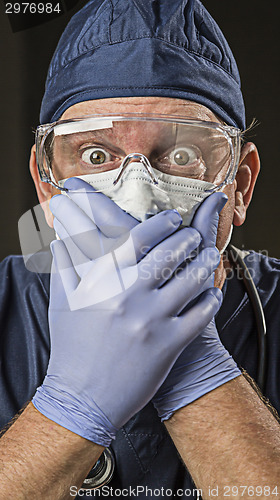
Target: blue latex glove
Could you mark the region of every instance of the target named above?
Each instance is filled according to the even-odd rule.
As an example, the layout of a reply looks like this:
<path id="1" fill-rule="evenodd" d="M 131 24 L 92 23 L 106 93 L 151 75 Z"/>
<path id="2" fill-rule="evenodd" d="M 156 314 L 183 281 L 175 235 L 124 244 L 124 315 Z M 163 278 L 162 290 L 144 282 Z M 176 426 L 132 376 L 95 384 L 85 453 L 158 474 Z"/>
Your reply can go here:
<path id="1" fill-rule="evenodd" d="M 116 231 L 111 238 L 103 227 L 102 235 L 107 237 L 107 249 L 113 249 L 102 255 L 96 234 L 101 235 L 98 231 L 97 212 L 102 202 L 112 211 L 119 210 L 113 202 L 100 193 L 94 193 L 100 199 L 94 210 L 95 226 L 88 216 L 77 216 L 77 204 L 70 198 L 60 195 L 51 200 L 50 206 L 56 218 L 56 227 L 61 229 L 59 236 L 68 240 L 68 249 L 63 241 L 53 242 L 54 267 L 51 277 L 49 320 L 51 343 L 51 352 L 47 374 L 41 387 L 37 389 L 33 402 L 36 408 L 49 418 L 64 427 L 96 443 L 107 446 L 115 436 L 117 430 L 150 400 L 163 382 L 178 356 L 183 350 L 209 322 L 218 310 L 221 299 L 221 292 L 213 288 L 204 292 L 194 306 L 180 314 L 198 293 L 219 263 L 219 253 L 214 249 L 203 249 L 196 262 L 189 262 L 186 267 L 170 279 L 170 275 L 199 245 L 201 237 L 193 227 L 176 231 L 182 222 L 177 211 L 165 211 L 138 225 L 125 215 L 121 226 L 132 223 L 132 228 L 126 235 L 122 232 L 120 246 L 116 246 Z M 86 235 L 85 239 L 79 238 L 79 234 Z M 204 264 L 202 276 L 200 270 Z"/>
<path id="2" fill-rule="evenodd" d="M 176 362 L 165 381 L 153 399 L 153 403 L 163 421 L 171 417 L 175 410 L 187 405 L 204 395 L 241 374 L 235 362 L 220 341 L 214 319 L 209 323 L 189 346 L 185 349 Z M 192 225 L 202 236 L 200 248 L 215 248 L 219 214 L 228 199 L 224 193 L 214 193 L 205 200 L 196 212 Z M 206 288 L 214 285 L 214 274 L 205 283 Z"/>
<path id="3" fill-rule="evenodd" d="M 86 263 L 112 251 L 128 238 L 129 232 L 132 228 L 140 223 L 130 215 L 125 212 L 110 199 L 101 193 L 96 192 L 94 188 L 80 178 L 69 178 L 64 185 L 68 190 L 66 199 L 63 200 L 63 209 L 66 213 L 62 215 L 63 225 L 58 218 L 54 218 L 54 228 L 56 232 L 64 242 L 71 256 L 72 261 L 79 273 L 83 273 L 83 268 L 80 264 Z"/>

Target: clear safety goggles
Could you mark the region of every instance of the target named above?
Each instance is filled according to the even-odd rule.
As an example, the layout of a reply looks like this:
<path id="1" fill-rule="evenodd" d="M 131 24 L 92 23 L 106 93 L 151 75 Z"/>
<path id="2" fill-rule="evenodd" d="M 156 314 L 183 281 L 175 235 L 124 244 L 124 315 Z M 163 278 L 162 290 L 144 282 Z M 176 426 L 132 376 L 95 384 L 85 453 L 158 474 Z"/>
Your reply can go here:
<path id="1" fill-rule="evenodd" d="M 202 180 L 214 184 L 213 191 L 233 182 L 238 166 L 240 153 L 241 133 L 239 129 L 214 122 L 202 121 L 162 115 L 146 115 L 138 113 L 136 114 L 108 115 L 95 115 L 72 119 L 39 126 L 36 132 L 36 157 L 41 180 L 61 189 L 62 181 L 70 177 L 106 172 L 114 170 L 116 174 L 112 183 L 112 187 L 121 181 L 123 172 L 131 163 L 140 161 L 145 169 L 150 182 L 157 184 L 157 171 L 178 177 Z"/>

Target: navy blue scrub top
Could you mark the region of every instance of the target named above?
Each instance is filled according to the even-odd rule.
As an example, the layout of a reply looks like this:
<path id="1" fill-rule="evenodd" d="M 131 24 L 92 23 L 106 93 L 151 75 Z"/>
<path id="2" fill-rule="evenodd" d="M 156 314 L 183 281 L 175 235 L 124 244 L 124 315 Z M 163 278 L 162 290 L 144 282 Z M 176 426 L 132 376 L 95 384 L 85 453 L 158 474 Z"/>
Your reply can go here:
<path id="1" fill-rule="evenodd" d="M 22 257 L 10 256 L 1 263 L 0 308 L 1 340 L 0 363 L 1 374 L 0 379 L 0 429 L 4 426 L 34 394 L 37 386 L 41 385 L 47 369 L 49 354 L 49 335 L 47 314 L 49 293 L 49 275 L 32 273 L 26 270 Z M 134 496 L 135 488 L 143 487 L 143 493 L 138 489 L 138 498 L 167 498 L 158 493 L 161 488 L 173 490 L 172 498 L 177 498 L 176 490 L 181 488 L 187 491 L 179 498 L 197 498 L 196 493 L 192 494 L 194 487 L 187 470 L 182 464 L 175 448 L 164 426 L 160 421 L 152 405 L 148 404 L 121 429 L 112 445 L 116 460 L 116 470 L 109 486 L 112 490 L 105 492 L 106 498 L 121 498 L 117 488 L 128 488 L 128 496 Z M 222 342 L 240 366 L 256 379 L 258 352 L 257 332 L 253 309 L 243 284 L 234 271 L 224 287 L 224 302 L 215 320 Z M 268 348 L 268 362 L 267 381 L 264 393 L 280 413 L 280 333 L 280 261 L 250 251 L 245 260 L 257 287 L 264 310 L 267 324 Z M 152 492 L 144 489 L 151 488 Z"/>

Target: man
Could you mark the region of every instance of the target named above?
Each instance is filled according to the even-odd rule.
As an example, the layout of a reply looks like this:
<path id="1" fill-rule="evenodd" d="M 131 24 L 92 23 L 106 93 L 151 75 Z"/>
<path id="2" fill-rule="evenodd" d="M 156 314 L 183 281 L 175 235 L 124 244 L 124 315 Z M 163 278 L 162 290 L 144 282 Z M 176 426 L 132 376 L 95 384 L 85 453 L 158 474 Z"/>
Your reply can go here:
<path id="1" fill-rule="evenodd" d="M 259 170 L 258 152 L 252 143 L 240 145 L 240 130 L 245 128 L 244 109 L 237 68 L 227 44 L 216 24 L 198 1 L 157 2 L 111 2 L 92 1 L 75 16 L 62 37 L 50 68 L 41 113 L 41 125 L 37 135 L 37 155 L 31 151 L 30 168 L 47 222 L 54 227 L 60 241 L 54 242 L 48 319 L 48 276 L 25 271 L 21 260 L 10 259 L 2 265 L 8 284 L 2 295 L 3 307 L 11 304 L 3 319 L 3 423 L 29 399 L 33 401 L 1 439 L 2 474 L 1 491 L 17 498 L 66 498 L 79 493 L 78 489 L 106 446 L 112 446 L 116 459 L 116 471 L 111 481 L 111 496 L 175 496 L 196 497 L 198 487 L 204 498 L 278 496 L 279 445 L 280 434 L 277 420 L 246 381 L 235 362 L 257 378 L 257 355 L 255 324 L 249 300 L 228 259 L 219 260 L 230 238 L 231 226 L 243 224 Z M 246 257 L 268 314 L 269 368 L 265 392 L 279 409 L 277 358 L 278 350 L 278 263 L 252 254 Z M 54 196 L 60 188 L 66 195 Z M 232 355 L 224 348 L 217 331 Z M 49 327 L 52 348 L 49 355 Z M 177 456 L 176 447 L 187 469 Z M 223 304 L 214 322 L 224 294 Z M 10 360 L 17 366 L 12 371 Z"/>

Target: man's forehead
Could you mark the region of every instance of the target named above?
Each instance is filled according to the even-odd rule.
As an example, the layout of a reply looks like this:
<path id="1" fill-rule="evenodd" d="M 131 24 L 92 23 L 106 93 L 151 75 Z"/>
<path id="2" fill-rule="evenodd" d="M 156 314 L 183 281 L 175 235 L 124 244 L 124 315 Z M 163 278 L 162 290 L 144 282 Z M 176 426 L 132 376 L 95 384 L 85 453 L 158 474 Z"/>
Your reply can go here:
<path id="1" fill-rule="evenodd" d="M 126 97 L 124 98 L 112 98 L 84 101 L 76 104 L 68 108 L 61 117 L 62 120 L 76 118 L 94 114 L 101 114 L 143 113 L 147 114 L 151 113 L 185 117 L 185 118 L 196 119 L 205 121 L 220 122 L 219 118 L 208 108 L 198 103 L 182 99 L 163 97 Z"/>

